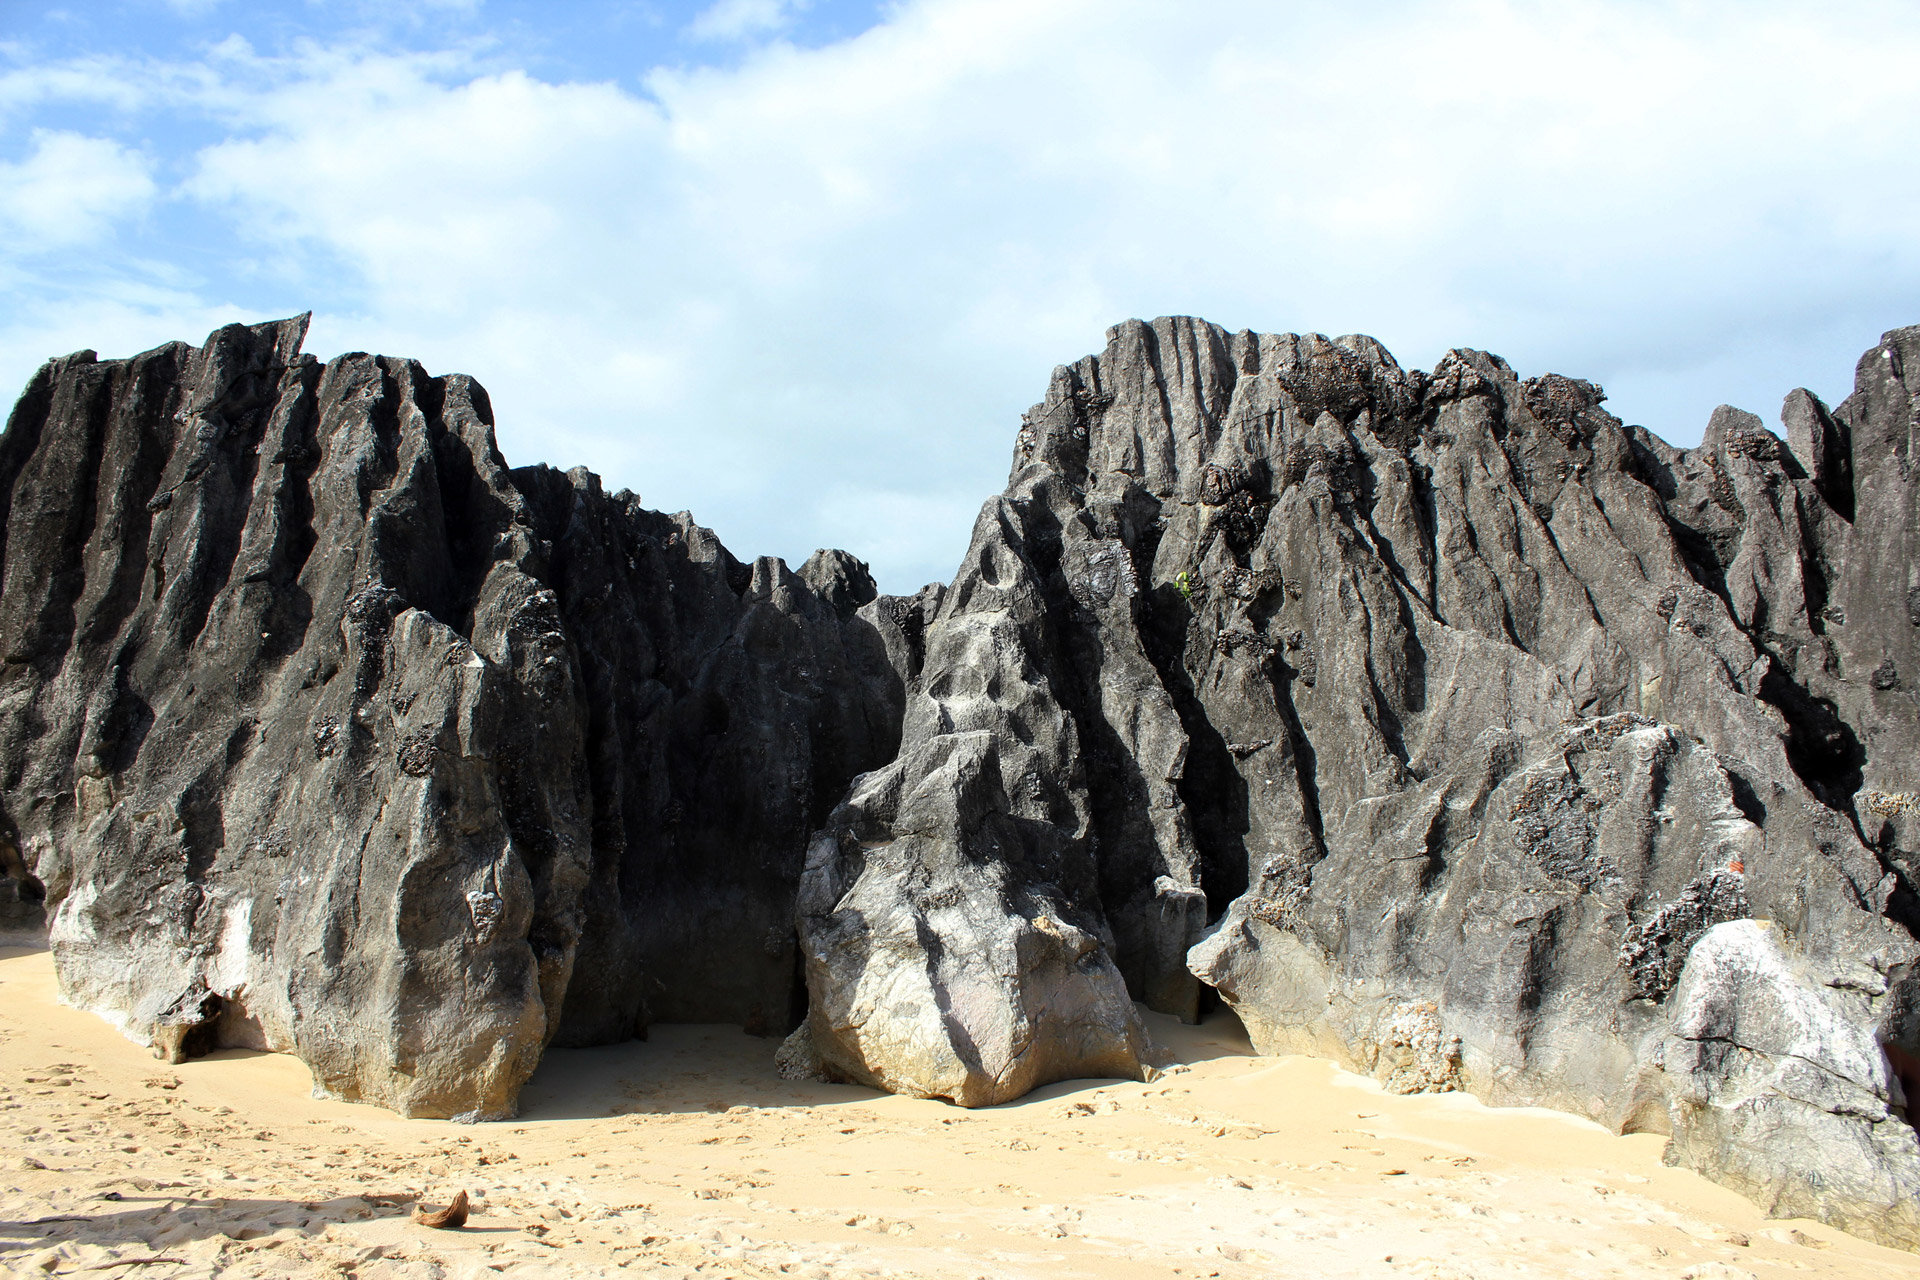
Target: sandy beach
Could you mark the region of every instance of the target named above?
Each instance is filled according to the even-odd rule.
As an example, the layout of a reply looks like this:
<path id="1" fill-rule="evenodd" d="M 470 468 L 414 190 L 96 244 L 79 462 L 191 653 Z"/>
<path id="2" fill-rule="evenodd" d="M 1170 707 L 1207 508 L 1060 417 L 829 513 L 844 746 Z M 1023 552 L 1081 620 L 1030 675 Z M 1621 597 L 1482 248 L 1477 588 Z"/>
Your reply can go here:
<path id="1" fill-rule="evenodd" d="M 46 951 L 0 949 L 0 1127 L 0 1266 L 10 1275 L 237 1276 L 326 1275 L 384 1278 L 641 1275 L 718 1277 L 1218 1277 L 1584 1277 L 1911 1276 L 1915 1259 L 1806 1221 L 1769 1220 L 1742 1197 L 1661 1162 L 1663 1138 L 1618 1135 L 1547 1110 L 1490 1109 L 1463 1095 L 1395 1096 L 1322 1060 L 1256 1057 L 1230 1014 L 1193 1029 L 1150 1014 L 1152 1029 L 1180 1063 L 1155 1082 L 1073 1081 L 1041 1089 L 1015 1105 L 972 1111 L 845 1086 L 786 1083 L 772 1073 L 774 1044 L 723 1026 L 659 1026 L 645 1043 L 550 1053 L 525 1093 L 518 1121 L 469 1127 L 312 1098 L 306 1069 L 292 1057 L 229 1051 L 174 1067 L 158 1062 L 99 1018 L 62 1006 Z M 417 1201 L 436 1207 L 466 1189 L 478 1210 L 463 1231 L 432 1230 L 410 1220 Z"/>

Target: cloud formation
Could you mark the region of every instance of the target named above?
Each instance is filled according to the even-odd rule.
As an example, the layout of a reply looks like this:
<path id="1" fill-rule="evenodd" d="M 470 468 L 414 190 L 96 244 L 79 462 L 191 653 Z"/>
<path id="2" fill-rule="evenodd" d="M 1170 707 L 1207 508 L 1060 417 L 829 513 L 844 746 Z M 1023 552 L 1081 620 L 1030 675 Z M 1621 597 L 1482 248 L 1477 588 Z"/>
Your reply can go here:
<path id="1" fill-rule="evenodd" d="M 310 43 L 270 57 L 233 42 L 193 66 L 123 66 L 91 85 L 76 67 L 28 68 L 39 95 L 109 95 L 198 112 L 216 128 L 157 196 L 155 159 L 109 137 L 70 137 L 100 159 L 92 214 L 49 221 L 111 255 L 126 213 L 160 198 L 224 237 L 232 269 L 199 282 L 132 260 L 87 290 L 53 290 L 0 329 L 0 371 L 19 381 L 56 332 L 147 311 L 157 339 L 236 296 L 253 315 L 317 307 L 311 347 L 413 353 L 437 371 L 472 371 L 493 391 L 509 459 L 588 464 L 665 508 L 690 507 L 740 554 L 800 556 L 831 540 L 871 560 L 891 590 L 950 573 L 979 501 L 1002 484 L 1019 411 L 1041 394 L 1049 368 L 1099 346 L 1105 326 L 1127 317 L 1192 312 L 1235 327 L 1373 332 L 1408 363 L 1429 364 L 1450 344 L 1485 345 L 1532 373 L 1550 368 L 1607 382 L 1620 413 L 1684 442 L 1721 398 L 1770 414 L 1791 385 L 1844 394 L 1852 357 L 1887 326 L 1920 320 L 1920 175 L 1901 159 L 1898 124 L 1920 108 L 1920 18 L 1896 3 L 1705 2 L 1458 0 L 1336 8 L 1219 0 L 1205 10 L 1144 0 L 909 0 L 858 37 L 807 50 L 778 37 L 785 5 L 722 0 L 695 19 L 746 50 L 729 64 L 652 69 L 637 85 L 546 81 L 482 48 L 413 52 Z M 27 92 L 0 76 L 0 107 Z"/>
<path id="2" fill-rule="evenodd" d="M 803 0 L 716 0 L 710 6 L 700 12 L 688 27 L 689 36 L 698 40 L 736 41 L 778 31 L 790 25 L 796 10 L 805 8 Z"/>
<path id="3" fill-rule="evenodd" d="M 12 252 L 23 257 L 55 249 L 97 241 L 110 232 L 116 222 L 139 215 L 156 195 L 150 159 L 111 140 L 62 131 L 35 130 L 27 157 L 16 163 L 0 162 L 0 233 L 10 237 Z"/>

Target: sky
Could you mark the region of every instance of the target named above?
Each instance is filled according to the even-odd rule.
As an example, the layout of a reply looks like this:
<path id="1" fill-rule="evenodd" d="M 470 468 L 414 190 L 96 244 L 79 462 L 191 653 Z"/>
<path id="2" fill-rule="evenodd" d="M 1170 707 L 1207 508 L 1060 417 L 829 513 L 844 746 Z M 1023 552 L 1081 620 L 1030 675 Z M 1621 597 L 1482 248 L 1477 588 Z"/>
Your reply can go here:
<path id="1" fill-rule="evenodd" d="M 127 0 L 51 5 L 0 0 L 0 385 L 20 388 L 43 359 L 85 347 L 119 357 L 229 324 L 313 311 L 308 351 L 373 350 L 476 376 L 490 391 L 507 460 L 588 466 L 660 510 L 690 510 L 743 558 L 845 546 L 896 593 L 951 576 L 981 502 L 1004 486 L 1020 413 L 1043 395 L 1051 368 L 1102 348 L 1107 327 L 1131 317 L 1196 314 L 1236 330 L 1373 334 L 1414 368 L 1459 345 L 1499 352 L 1524 376 L 1555 371 L 1605 384 L 1611 410 L 1680 444 L 1696 443 L 1714 406 L 1731 402 L 1773 420 L 1791 387 L 1843 399 L 1855 360 L 1888 328 L 1920 322 L 1920 170 L 1910 151 L 1920 100 L 1920 8 L 1906 0 L 1362 0 L 1336 5 L 1276 0 Z"/>

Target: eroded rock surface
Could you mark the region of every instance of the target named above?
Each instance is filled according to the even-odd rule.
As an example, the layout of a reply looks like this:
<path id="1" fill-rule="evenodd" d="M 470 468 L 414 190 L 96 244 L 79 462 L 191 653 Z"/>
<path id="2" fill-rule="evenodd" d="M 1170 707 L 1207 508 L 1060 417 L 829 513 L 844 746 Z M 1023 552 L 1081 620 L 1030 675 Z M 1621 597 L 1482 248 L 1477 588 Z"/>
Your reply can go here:
<path id="1" fill-rule="evenodd" d="M 969 1106 L 1002 1103 L 1050 1081 L 1080 1076 L 1139 1076 L 1147 1042 L 1114 957 L 1119 949 L 1101 907 L 1095 821 L 1079 729 L 1057 693 L 1073 674 L 1045 593 L 1045 567 L 1074 537 L 1046 524 L 1046 503 L 1066 495 L 1042 490 L 998 499 L 981 516 L 969 556 L 929 626 L 900 758 L 861 779 L 808 852 L 798 929 L 807 961 L 811 1040 L 825 1063 L 848 1078 L 919 1096 L 941 1096 Z M 1124 608 L 1128 584 L 1118 581 L 1107 594 Z M 1176 961 L 1185 933 L 1161 959 Z"/>
<path id="2" fill-rule="evenodd" d="M 415 1115 L 506 1115 L 546 1044 L 622 1041 L 658 1018 L 725 1020 L 784 1034 L 804 1009 L 790 917 L 806 840 L 857 772 L 895 754 L 908 644 L 858 561 L 824 552 L 796 574 L 774 559 L 743 565 L 687 517 L 652 513 L 583 471 L 507 470 L 494 445 L 486 393 L 465 377 L 433 378 L 414 363 L 354 353 L 325 364 L 299 353 L 305 320 L 219 330 L 200 349 L 177 343 L 129 360 L 57 359 L 36 374 L 0 439 L 4 593 L 0 598 L 0 799 L 11 913 L 51 909 L 50 934 L 65 995 L 174 1057 L 231 1042 L 298 1053 L 324 1089 Z"/>
<path id="3" fill-rule="evenodd" d="M 1454 350 L 1430 373 L 1404 370 L 1372 339 L 1238 333 L 1174 318 L 1116 327 L 1103 354 L 1060 369 L 1020 431 L 1009 489 L 985 509 L 962 567 L 927 631 L 927 663 L 909 688 L 901 758 L 857 784 L 810 854 L 800 914 L 821 1057 L 859 1079 L 966 1100 L 1003 1097 L 1007 1043 L 1126 1071 L 1141 1054 L 1130 1022 L 1105 1016 L 1116 982 L 1152 1007 L 1192 1018 L 1211 988 L 1235 1006 L 1264 1050 L 1328 1053 L 1402 1090 L 1468 1089 L 1492 1101 L 1560 1106 L 1618 1128 L 1673 1131 L 1673 1156 L 1762 1199 L 1890 1242 L 1920 1246 L 1908 1198 L 1920 1160 L 1893 1062 L 1919 1051 L 1913 862 L 1920 803 L 1914 471 L 1920 330 L 1898 330 L 1862 360 L 1855 395 L 1831 412 L 1805 391 L 1787 399 L 1784 442 L 1748 413 L 1720 409 L 1698 449 L 1680 450 L 1607 414 L 1599 387 L 1555 374 L 1524 380 L 1494 355 Z M 1846 1029 L 1815 1084 L 1788 1041 L 1761 1033 L 1793 1008 Z M 1045 919 L 1068 922 L 1074 945 L 1014 969 L 987 960 Z M 1730 940 L 1752 936 L 1771 948 L 1729 987 Z M 1037 992 L 1076 994 L 1051 1035 L 1030 1013 Z M 1049 980 L 1082 938 L 1100 940 L 1073 989 Z M 1718 1017 L 1751 1031 L 1728 1052 L 1704 1029 Z"/>
<path id="4" fill-rule="evenodd" d="M 1671 1029 L 1654 1058 L 1673 1081 L 1673 1142 L 1669 1157 L 1746 1193 L 1776 1215 L 1818 1217 L 1857 1234 L 1910 1245 L 1920 1237 L 1920 1160 L 1915 1159 L 1913 1131 L 1904 1111 L 1907 1097 L 1875 1033 L 1874 999 L 1886 995 L 1883 977 L 1869 965 L 1841 974 L 1785 941 L 1775 922 L 1743 919 L 1714 926 L 1694 947 L 1672 1005 Z"/>

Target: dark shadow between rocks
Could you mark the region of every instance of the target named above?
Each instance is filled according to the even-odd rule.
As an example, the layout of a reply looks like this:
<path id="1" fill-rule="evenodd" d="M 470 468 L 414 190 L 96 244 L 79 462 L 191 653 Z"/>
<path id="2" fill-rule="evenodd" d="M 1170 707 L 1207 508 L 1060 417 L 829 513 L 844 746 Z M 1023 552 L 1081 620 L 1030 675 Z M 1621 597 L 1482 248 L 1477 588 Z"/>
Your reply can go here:
<path id="1" fill-rule="evenodd" d="M 1222 1058 L 1259 1056 L 1241 1019 L 1230 1007 L 1219 1001 L 1213 987 L 1203 984 L 1203 988 L 1215 1001 L 1198 1025 L 1186 1025 L 1169 1015 L 1153 1014 L 1143 1009 L 1141 1015 L 1156 1045 L 1165 1051 L 1170 1065 L 1187 1065 Z"/>
<path id="2" fill-rule="evenodd" d="M 584 1048 L 549 1049 L 521 1093 L 517 1125 L 622 1115 L 718 1113 L 737 1106 L 751 1109 L 836 1106 L 884 1097 L 883 1092 L 862 1086 L 784 1080 L 777 1075 L 773 1061 L 780 1039 L 747 1035 L 734 1025 L 654 1024 L 647 1040 Z"/>
<path id="3" fill-rule="evenodd" d="M 1790 766 L 1818 799 L 1844 813 L 1850 808 L 1849 801 L 1862 784 L 1866 750 L 1852 728 L 1841 719 L 1831 699 L 1815 697 L 1783 672 L 1783 665 L 1775 654 L 1774 660 L 1760 684 L 1758 698 L 1779 710 L 1788 722 L 1786 750 Z"/>
<path id="4" fill-rule="evenodd" d="M 46 887 L 29 869 L 19 847 L 18 834 L 4 808 L 0 806 L 0 946 L 19 945 L 44 950 L 46 925 L 45 908 Z"/>

